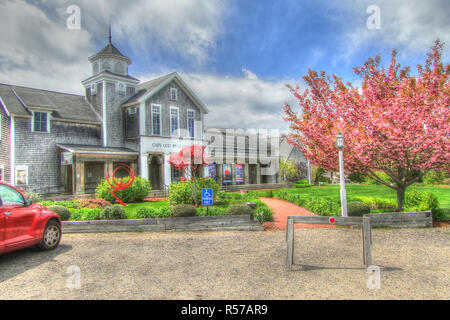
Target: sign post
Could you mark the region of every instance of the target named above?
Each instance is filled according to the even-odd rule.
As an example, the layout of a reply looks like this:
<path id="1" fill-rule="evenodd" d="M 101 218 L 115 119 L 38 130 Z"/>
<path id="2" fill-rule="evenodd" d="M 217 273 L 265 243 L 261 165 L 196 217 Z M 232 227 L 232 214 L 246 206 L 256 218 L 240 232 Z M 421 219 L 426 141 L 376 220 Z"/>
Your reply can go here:
<path id="1" fill-rule="evenodd" d="M 213 205 L 213 190 L 211 189 L 202 189 L 202 205 L 207 207 L 207 214 L 208 212 L 208 208 Z"/>

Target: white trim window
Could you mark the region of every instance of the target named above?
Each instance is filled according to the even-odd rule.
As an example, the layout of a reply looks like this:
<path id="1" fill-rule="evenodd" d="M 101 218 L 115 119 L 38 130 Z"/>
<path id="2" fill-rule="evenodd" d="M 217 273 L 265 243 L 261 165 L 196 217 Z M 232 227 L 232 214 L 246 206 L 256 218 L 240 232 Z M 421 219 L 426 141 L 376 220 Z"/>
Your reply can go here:
<path id="1" fill-rule="evenodd" d="M 171 107 L 170 110 L 170 135 L 173 136 L 179 136 L 179 108 L 175 107 Z"/>
<path id="2" fill-rule="evenodd" d="M 5 180 L 5 176 L 4 165 L 0 165 L 0 182 L 4 182 Z"/>
<path id="3" fill-rule="evenodd" d="M 28 166 L 16 166 L 15 171 L 15 185 L 17 186 L 24 185 L 28 185 Z"/>
<path id="4" fill-rule="evenodd" d="M 178 92 L 177 88 L 170 88 L 170 96 L 171 100 L 176 101 L 178 100 Z"/>
<path id="5" fill-rule="evenodd" d="M 128 109 L 128 114 L 131 115 L 136 114 L 137 112 L 137 107 L 131 107 L 129 108 Z"/>
<path id="6" fill-rule="evenodd" d="M 151 104 L 152 133 L 154 135 L 161 135 L 161 105 L 153 104 Z"/>
<path id="7" fill-rule="evenodd" d="M 45 112 L 43 112 L 33 111 L 32 126 L 32 131 L 35 132 L 41 132 L 48 133 L 50 132 L 50 128 L 49 113 Z"/>
<path id="8" fill-rule="evenodd" d="M 189 109 L 187 111 L 187 125 L 188 133 L 190 138 L 195 138 L 195 110 Z"/>

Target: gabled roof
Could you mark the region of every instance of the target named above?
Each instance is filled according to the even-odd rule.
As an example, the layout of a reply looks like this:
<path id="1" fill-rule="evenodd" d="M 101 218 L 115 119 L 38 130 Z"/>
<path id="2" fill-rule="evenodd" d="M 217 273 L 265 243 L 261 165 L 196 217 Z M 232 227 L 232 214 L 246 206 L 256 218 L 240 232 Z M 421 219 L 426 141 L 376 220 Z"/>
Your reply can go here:
<path id="1" fill-rule="evenodd" d="M 208 113 L 209 111 L 206 107 L 195 94 L 187 85 L 176 72 L 174 72 L 169 74 L 155 79 L 150 81 L 145 82 L 139 85 L 136 94 L 122 104 L 123 107 L 139 104 L 143 102 L 160 91 L 160 90 L 164 88 L 172 81 L 176 81 L 181 88 L 204 113 Z"/>
<path id="2" fill-rule="evenodd" d="M 2 84 L 0 84 L 0 96 L 5 105 L 4 107 L 10 115 L 21 116 L 32 116 L 31 110 L 42 110 L 47 112 L 51 112 L 52 117 L 56 120 L 96 124 L 101 123 L 101 120 L 83 96 L 24 87 Z"/>

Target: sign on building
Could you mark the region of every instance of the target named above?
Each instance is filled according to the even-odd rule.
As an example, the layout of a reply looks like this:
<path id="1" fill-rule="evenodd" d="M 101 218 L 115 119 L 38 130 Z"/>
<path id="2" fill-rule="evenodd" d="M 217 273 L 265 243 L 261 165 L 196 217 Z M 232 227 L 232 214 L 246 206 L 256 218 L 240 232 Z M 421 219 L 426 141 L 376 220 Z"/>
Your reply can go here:
<path id="1" fill-rule="evenodd" d="M 72 165 L 73 163 L 73 153 L 69 152 L 64 152 L 62 153 L 61 154 L 61 165 Z"/>

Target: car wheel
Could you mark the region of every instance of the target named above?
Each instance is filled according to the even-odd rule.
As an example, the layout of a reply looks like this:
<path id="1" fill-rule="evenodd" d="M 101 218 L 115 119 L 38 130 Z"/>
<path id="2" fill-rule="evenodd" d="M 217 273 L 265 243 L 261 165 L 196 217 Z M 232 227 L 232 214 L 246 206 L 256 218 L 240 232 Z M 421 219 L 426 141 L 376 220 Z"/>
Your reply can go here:
<path id="1" fill-rule="evenodd" d="M 50 250 L 54 249 L 59 245 L 61 238 L 61 229 L 60 224 L 56 221 L 52 220 L 48 222 L 46 226 L 41 240 L 37 247 L 42 250 Z"/>

